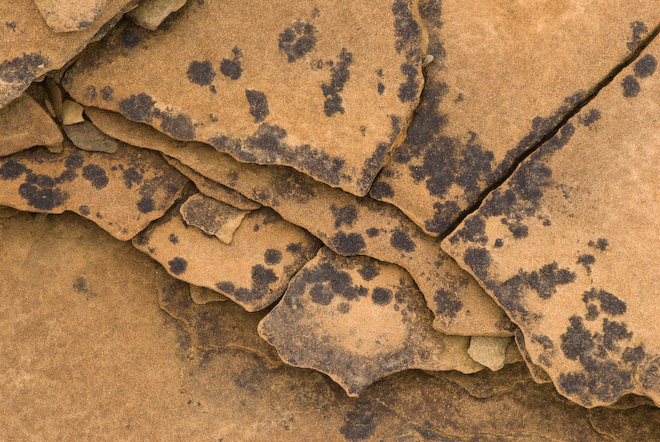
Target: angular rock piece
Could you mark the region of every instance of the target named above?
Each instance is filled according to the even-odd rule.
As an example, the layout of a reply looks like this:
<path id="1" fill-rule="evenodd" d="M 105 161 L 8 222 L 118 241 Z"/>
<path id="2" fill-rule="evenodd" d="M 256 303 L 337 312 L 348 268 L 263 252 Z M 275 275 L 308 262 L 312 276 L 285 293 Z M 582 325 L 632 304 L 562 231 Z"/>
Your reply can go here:
<path id="1" fill-rule="evenodd" d="M 0 109 L 18 96 L 36 79 L 49 71 L 59 69 L 83 49 L 99 33 L 103 33 L 102 27 L 132 5 L 137 0 L 107 0 L 104 8 L 96 20 L 84 30 L 68 33 L 57 33 L 46 24 L 34 1 L 10 0 L 0 2 Z M 75 7 L 78 2 L 66 1 Z"/>
<path id="2" fill-rule="evenodd" d="M 506 362 L 507 351 L 509 347 L 513 342 L 512 337 L 475 336 L 470 339 L 468 351 L 469 356 L 475 361 L 493 371 L 499 370 L 503 368 Z"/>
<path id="3" fill-rule="evenodd" d="M 187 227 L 179 212 L 181 205 L 177 205 L 163 218 L 153 223 L 133 240 L 135 246 L 163 265 L 170 274 L 181 280 L 218 291 L 249 311 L 256 311 L 267 307 L 282 296 L 291 277 L 308 261 L 315 255 L 319 247 L 318 241 L 302 229 L 284 220 L 270 209 L 264 208 L 248 214 L 234 234 L 231 244 L 226 244 L 196 228 Z"/>
<path id="4" fill-rule="evenodd" d="M 223 302 L 229 299 L 223 295 L 205 287 L 201 287 L 190 284 L 190 296 L 195 304 L 206 304 L 210 302 Z"/>
<path id="5" fill-rule="evenodd" d="M 377 261 L 367 257 L 343 257 L 324 247 L 291 281 L 282 301 L 259 323 L 259 334 L 276 348 L 285 362 L 295 366 L 315 369 L 327 374 L 341 386 L 349 396 L 355 396 L 378 379 L 405 369 L 450 370 L 472 373 L 481 370 L 483 366 L 473 361 L 468 354 L 469 338 L 444 335 L 432 328 L 433 316 L 427 308 L 423 297 L 408 274 L 397 266 Z"/>
<path id="6" fill-rule="evenodd" d="M 155 219 L 161 217 L 180 195 L 187 180 L 156 153 L 128 146 L 121 147 L 115 155 L 82 151 L 65 142 L 63 152 L 55 155 L 42 148 L 17 153 L 0 159 L 0 204 L 27 211 L 50 213 L 61 213 L 67 210 L 75 212 L 91 220 L 120 240 L 129 240 Z"/>
<path id="7" fill-rule="evenodd" d="M 142 27 L 153 31 L 172 13 L 178 10 L 185 5 L 186 0 L 143 0 L 138 7 L 127 14 L 136 24 Z"/>
<path id="8" fill-rule="evenodd" d="M 89 28 L 102 12 L 107 0 L 33 0 L 49 27 L 56 32 L 67 32 L 83 30 Z"/>
<path id="9" fill-rule="evenodd" d="M 120 143 L 116 140 L 108 136 L 95 127 L 91 122 L 83 121 L 81 123 L 63 126 L 63 130 L 67 136 L 75 146 L 83 150 L 96 152 L 115 153 L 119 148 Z"/>
<path id="10" fill-rule="evenodd" d="M 81 58 L 66 74 L 62 84 L 78 102 L 119 112 L 131 120 L 147 123 L 178 139 L 203 141 L 243 162 L 291 166 L 322 182 L 357 195 L 365 195 L 408 121 L 417 103 L 423 82 L 420 65 L 421 29 L 405 0 L 369 0 L 353 3 L 306 0 L 292 3 L 287 0 L 272 1 L 267 4 L 233 0 L 217 2 L 188 2 L 165 29 L 151 33 L 128 23 L 120 25 L 106 38 L 100 49 Z M 106 89 L 114 92 L 105 96 L 99 92 Z"/>
<path id="11" fill-rule="evenodd" d="M 360 198 L 318 182 L 290 168 L 239 163 L 228 155 L 215 151 L 210 146 L 199 143 L 180 143 L 145 125 L 132 122 L 115 113 L 88 107 L 85 113 L 100 130 L 113 137 L 134 145 L 157 150 L 175 158 L 209 178 L 234 189 L 262 204 L 271 207 L 289 221 L 306 229 L 337 253 L 344 255 L 366 255 L 382 261 L 395 263 L 408 270 L 424 295 L 428 305 L 436 316 L 434 327 L 447 334 L 468 336 L 479 335 L 510 336 L 514 329 L 503 310 L 489 297 L 470 275 L 461 269 L 440 247 L 440 240 L 426 235 L 394 206 L 376 201 L 368 197 Z"/>
<path id="12" fill-rule="evenodd" d="M 62 143 L 63 137 L 57 125 L 44 109 L 28 94 L 24 94 L 5 107 L 0 109 L 0 157 L 12 154 L 34 146 L 54 146 Z"/>
<path id="13" fill-rule="evenodd" d="M 62 106 L 61 113 L 61 118 L 62 124 L 66 126 L 81 123 L 83 123 L 85 120 L 83 116 L 84 107 L 78 103 L 74 101 L 70 100 L 64 100 L 61 105 Z M 53 86 L 56 88 L 58 86 Z"/>
<path id="14" fill-rule="evenodd" d="M 591 407 L 610 404 L 629 392 L 647 396 L 660 405 L 660 343 L 657 319 L 660 314 L 660 305 L 653 296 L 660 286 L 658 242 L 660 238 L 660 223 L 657 208 L 660 203 L 660 120 L 657 113 L 660 96 L 660 73 L 656 71 L 660 56 L 660 40 L 655 40 L 581 111 L 563 126 L 559 133 L 521 164 L 505 184 L 491 193 L 476 212 L 470 215 L 444 243 L 443 247 L 474 275 L 521 329 L 530 359 L 548 374 L 561 394 L 584 406 Z"/>
<path id="15" fill-rule="evenodd" d="M 512 7 L 506 0 L 481 1 L 477 0 L 420 0 L 419 9 L 429 39 L 428 52 L 435 60 L 426 67 L 426 83 L 419 108 L 404 141 L 378 176 L 370 193 L 373 198 L 393 203 L 429 234 L 443 236 L 464 211 L 480 200 L 482 192 L 501 178 L 520 156 L 552 130 L 573 107 L 616 67 L 628 57 L 660 22 L 660 11 L 654 3 L 611 0 L 587 2 L 580 0 L 529 2 Z"/>
<path id="16" fill-rule="evenodd" d="M 241 223 L 248 211 L 244 211 L 222 202 L 209 198 L 199 193 L 189 197 L 180 207 L 180 212 L 183 219 L 187 225 L 199 228 L 208 235 L 212 235 L 216 237 L 226 244 L 230 244 L 234 233 Z"/>

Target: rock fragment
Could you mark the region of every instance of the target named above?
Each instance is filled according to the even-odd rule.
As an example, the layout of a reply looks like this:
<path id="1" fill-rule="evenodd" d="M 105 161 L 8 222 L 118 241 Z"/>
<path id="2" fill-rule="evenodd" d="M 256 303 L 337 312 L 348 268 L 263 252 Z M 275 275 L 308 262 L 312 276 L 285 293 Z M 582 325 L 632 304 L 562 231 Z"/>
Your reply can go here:
<path id="1" fill-rule="evenodd" d="M 200 287 L 192 284 L 190 286 L 190 296 L 193 301 L 197 304 L 206 304 L 210 302 L 220 302 L 225 301 L 229 298 L 213 290 L 204 287 Z"/>
<path id="2" fill-rule="evenodd" d="M 84 30 L 90 27 L 102 12 L 107 0 L 76 0 L 75 2 L 70 0 L 33 0 L 49 27 L 56 32 L 68 32 Z"/>
<path id="3" fill-rule="evenodd" d="M 36 146 L 56 146 L 62 143 L 63 137 L 57 125 L 44 109 L 28 94 L 24 94 L 5 107 L 0 109 L 0 157 L 8 155 Z"/>
<path id="4" fill-rule="evenodd" d="M 216 237 L 226 244 L 230 244 L 234 233 L 241 223 L 248 211 L 244 211 L 227 204 L 205 196 L 201 192 L 189 197 L 180 207 L 180 212 L 184 222 L 190 226 L 197 227 L 205 233 Z"/>
<path id="5" fill-rule="evenodd" d="M 185 5 L 186 0 L 143 0 L 138 7 L 128 13 L 128 17 L 138 25 L 149 30 L 156 30 L 160 25 L 171 13 L 175 12 Z"/>
<path id="6" fill-rule="evenodd" d="M 66 135 L 76 147 L 83 150 L 93 152 L 115 153 L 119 150 L 120 143 L 116 140 L 108 136 L 96 128 L 91 122 L 84 121 L 76 124 L 64 125 L 63 129 Z"/>

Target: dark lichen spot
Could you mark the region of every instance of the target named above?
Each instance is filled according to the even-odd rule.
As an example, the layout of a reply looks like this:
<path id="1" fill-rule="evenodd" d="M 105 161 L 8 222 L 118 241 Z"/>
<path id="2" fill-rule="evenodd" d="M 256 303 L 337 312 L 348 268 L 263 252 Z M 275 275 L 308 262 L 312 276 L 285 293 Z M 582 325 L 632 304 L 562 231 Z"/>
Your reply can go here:
<path id="1" fill-rule="evenodd" d="M 565 333 L 560 336 L 561 340 L 561 349 L 566 357 L 571 360 L 576 360 L 581 356 L 593 350 L 596 347 L 591 334 L 583 325 L 582 318 L 575 316 L 571 316 L 569 319 L 571 325 L 567 329 Z"/>
<path id="2" fill-rule="evenodd" d="M 187 72 L 187 77 L 190 82 L 196 84 L 200 86 L 207 86 L 211 84 L 216 77 L 216 73 L 210 61 L 206 60 L 204 61 L 192 61 L 189 65 Z"/>
<path id="3" fill-rule="evenodd" d="M 370 404 L 365 402 L 361 402 L 356 404 L 353 410 L 347 413 L 347 419 L 343 426 L 340 428 L 340 432 L 348 442 L 355 442 L 368 439 L 372 436 L 376 428 L 375 415 Z"/>
<path id="4" fill-rule="evenodd" d="M 646 54 L 634 64 L 633 69 L 635 76 L 639 78 L 645 78 L 653 75 L 657 67 L 657 61 L 655 57 L 650 54 Z"/>
<path id="5" fill-rule="evenodd" d="M 392 291 L 388 289 L 381 287 L 377 287 L 372 290 L 371 298 L 374 304 L 383 306 L 388 305 L 391 301 L 393 297 Z"/>
<path id="6" fill-rule="evenodd" d="M 85 216 L 89 215 L 91 213 L 90 208 L 86 205 L 80 205 L 78 211 L 81 215 Z"/>
<path id="7" fill-rule="evenodd" d="M 417 97 L 420 85 L 418 81 L 417 82 L 418 71 L 417 67 L 411 63 L 405 63 L 401 65 L 400 69 L 402 73 L 406 78 L 405 82 L 400 84 L 397 96 L 402 103 L 409 102 L 415 100 Z"/>
<path id="8" fill-rule="evenodd" d="M 594 255 L 588 254 L 583 254 L 578 257 L 577 264 L 580 264 L 584 266 L 587 271 L 588 274 L 592 273 L 591 272 L 591 265 L 595 264 L 595 259 Z"/>
<path id="9" fill-rule="evenodd" d="M 578 117 L 579 122 L 583 125 L 587 127 L 591 126 L 593 123 L 599 120 L 601 116 L 600 112 L 596 109 L 591 109 L 586 115 Z"/>
<path id="10" fill-rule="evenodd" d="M 246 89 L 245 91 L 246 95 L 250 108 L 250 113 L 254 118 L 255 123 L 259 123 L 265 119 L 269 114 L 269 106 L 267 97 L 265 93 L 259 91 Z"/>
<path id="11" fill-rule="evenodd" d="M 241 51 L 239 47 L 235 47 L 232 51 L 234 55 L 232 59 L 224 58 L 221 64 L 220 69 L 221 73 L 232 80 L 237 80 L 241 77 L 243 69 L 242 68 L 240 58 L 241 60 Z"/>
<path id="12" fill-rule="evenodd" d="M 279 49 L 287 55 L 288 62 L 292 63 L 301 58 L 306 54 L 313 50 L 317 41 L 316 34 L 316 29 L 313 25 L 301 21 L 297 21 L 290 27 L 279 34 Z"/>
<path id="13" fill-rule="evenodd" d="M 434 313 L 438 316 L 453 318 L 460 312 L 463 307 L 463 303 L 458 298 L 455 294 L 443 289 L 438 289 L 433 297 L 436 307 Z"/>
<path id="14" fill-rule="evenodd" d="M 170 272 L 175 275 L 179 275 L 185 272 L 188 264 L 186 260 L 180 257 L 176 257 L 174 258 L 168 262 Z"/>
<path id="15" fill-rule="evenodd" d="M 76 281 L 73 285 L 74 290 L 75 290 L 79 293 L 83 293 L 85 294 L 89 292 L 89 288 L 85 277 L 81 276 Z"/>
<path id="16" fill-rule="evenodd" d="M 641 90 L 640 83 L 631 75 L 627 75 L 623 80 L 621 84 L 623 88 L 623 96 L 629 98 L 637 97 Z"/>
<path id="17" fill-rule="evenodd" d="M 627 308 L 626 304 L 614 295 L 604 290 L 597 290 L 592 288 L 592 289 L 584 293 L 582 298 L 586 305 L 587 304 L 594 300 L 598 300 L 601 306 L 601 310 L 606 313 L 613 316 L 625 314 Z"/>
<path id="18" fill-rule="evenodd" d="M 133 167 L 129 167 L 129 168 L 122 171 L 122 175 L 126 188 L 131 189 L 134 184 L 139 184 L 142 182 L 143 176 L 140 172 Z"/>
<path id="19" fill-rule="evenodd" d="M 484 248 L 478 248 L 470 247 L 465 252 L 463 258 L 465 263 L 474 273 L 477 277 L 483 280 L 487 278 L 488 271 L 492 263 L 492 259 L 489 252 Z"/>
<path id="20" fill-rule="evenodd" d="M 16 179 L 28 171 L 27 167 L 15 161 L 10 159 L 0 166 L 0 177 L 4 180 L 12 180 Z"/>
<path id="21" fill-rule="evenodd" d="M 377 90 L 380 95 L 382 95 L 384 93 L 385 89 L 385 85 L 383 83 L 379 82 L 377 85 Z"/>
<path id="22" fill-rule="evenodd" d="M 339 313 L 346 314 L 350 312 L 350 304 L 346 302 L 341 302 L 343 303 L 340 303 L 337 309 Z"/>
<path id="23" fill-rule="evenodd" d="M 373 184 L 370 190 L 370 195 L 374 198 L 380 200 L 387 198 L 394 198 L 394 191 L 390 185 L 390 184 L 384 181 L 378 181 Z"/>
<path id="24" fill-rule="evenodd" d="M 466 219 L 463 224 L 463 227 L 456 232 L 450 239 L 449 242 L 453 244 L 459 241 L 484 244 L 488 243 L 488 238 L 485 234 L 485 229 L 486 225 L 483 217 L 477 215 Z"/>
<path id="25" fill-rule="evenodd" d="M 279 250 L 275 249 L 267 249 L 264 255 L 264 259 L 266 264 L 271 265 L 279 264 L 281 262 L 282 258 L 282 254 Z"/>
<path id="26" fill-rule="evenodd" d="M 291 243 L 287 245 L 286 250 L 291 253 L 298 253 L 301 251 L 302 247 L 300 243 Z"/>
<path id="27" fill-rule="evenodd" d="M 333 236 L 330 241 L 336 252 L 343 255 L 355 255 L 361 252 L 366 246 L 364 239 L 359 233 L 351 233 L 347 235 L 344 231 L 340 231 Z"/>
<path id="28" fill-rule="evenodd" d="M 395 228 L 391 235 L 390 242 L 391 245 L 398 250 L 406 252 L 412 252 L 417 248 L 414 242 L 407 233 L 398 228 Z"/>
<path id="29" fill-rule="evenodd" d="M 164 131 L 168 133 L 173 137 L 182 140 L 193 140 L 195 137 L 195 130 L 191 118 L 185 114 L 179 114 L 169 109 L 165 112 L 158 112 L 161 118 L 161 122 L 160 126 Z"/>
<path id="30" fill-rule="evenodd" d="M 268 269 L 263 266 L 259 264 L 252 267 L 252 272 L 253 288 L 256 289 L 260 288 L 265 289 L 269 285 L 274 282 L 276 282 L 279 278 L 277 277 L 272 269 Z"/>
<path id="31" fill-rule="evenodd" d="M 525 277 L 526 281 L 530 288 L 536 291 L 539 297 L 543 299 L 547 299 L 557 292 L 557 285 L 564 285 L 573 282 L 576 278 L 576 274 L 567 269 L 559 269 L 557 262 L 552 262 L 554 263 L 543 266 L 538 272 L 536 271 L 526 274 Z"/>
<path id="32" fill-rule="evenodd" d="M 366 233 L 369 238 L 377 237 L 378 236 L 380 232 L 379 229 L 375 228 L 376 227 L 372 227 L 368 229 L 367 228 Z"/>
<path id="33" fill-rule="evenodd" d="M 630 28 L 632 29 L 632 33 L 631 40 L 626 43 L 628 50 L 632 52 L 637 46 L 640 42 L 643 34 L 648 32 L 648 28 L 643 22 L 639 21 L 634 22 L 630 23 Z"/>
<path id="34" fill-rule="evenodd" d="M 329 305 L 334 297 L 333 293 L 329 289 L 329 288 L 321 284 L 315 284 L 310 290 L 310 296 L 313 302 L 317 304 L 324 305 Z"/>
<path id="35" fill-rule="evenodd" d="M 380 270 L 378 266 L 369 264 L 368 265 L 364 265 L 358 269 L 359 275 L 366 281 L 371 281 L 380 274 Z"/>
<path id="36" fill-rule="evenodd" d="M 607 239 L 603 238 L 599 238 L 595 241 L 590 240 L 588 243 L 589 246 L 598 249 L 602 251 L 606 250 L 609 244 Z"/>
<path id="37" fill-rule="evenodd" d="M 123 46 L 129 49 L 132 49 L 138 46 L 141 42 L 141 38 L 136 29 L 128 28 L 123 31 L 121 38 Z"/>
<path id="38" fill-rule="evenodd" d="M 350 76 L 348 68 L 353 61 L 353 55 L 344 48 L 343 48 L 339 56 L 339 60 L 331 69 L 331 79 L 330 83 L 322 83 L 321 88 L 325 98 L 324 109 L 326 116 L 330 117 L 337 113 L 344 113 L 344 109 L 342 105 L 342 99 L 339 94 L 343 91 L 344 87 Z"/>
<path id="39" fill-rule="evenodd" d="M 121 113 L 128 118 L 134 121 L 150 123 L 152 120 L 155 102 L 151 97 L 145 93 L 141 93 L 137 95 L 132 95 L 128 98 L 124 99 L 119 102 L 119 108 Z"/>
<path id="40" fill-rule="evenodd" d="M 335 223 L 334 224 L 335 228 L 339 228 L 345 225 L 351 227 L 354 223 L 357 218 L 358 214 L 356 207 L 352 205 L 342 207 L 338 208 L 333 205 L 330 208 L 332 212 L 335 219 Z"/>
<path id="41" fill-rule="evenodd" d="M 641 345 L 633 348 L 629 347 L 625 348 L 622 354 L 622 358 L 623 362 L 628 363 L 637 363 L 641 362 L 644 358 L 646 354 Z"/>
<path id="42" fill-rule="evenodd" d="M 13 22 L 5 22 L 5 26 L 10 29 L 14 32 L 16 31 L 16 26 L 17 28 L 16 22 L 12 21 Z"/>
<path id="43" fill-rule="evenodd" d="M 68 195 L 62 193 L 59 189 L 54 187 L 55 183 L 53 179 L 45 175 L 28 174 L 25 182 L 19 186 L 19 195 L 27 200 L 29 206 L 33 207 L 39 210 L 49 211 L 63 204 Z"/>
<path id="44" fill-rule="evenodd" d="M 145 195 L 138 201 L 137 205 L 138 209 L 141 213 L 149 213 L 155 210 L 155 203 L 152 197 L 150 196 Z"/>
<path id="45" fill-rule="evenodd" d="M 179 240 L 178 241 L 178 236 L 173 233 L 169 235 L 169 241 L 173 244 L 177 244 Z"/>
<path id="46" fill-rule="evenodd" d="M 39 53 L 30 53 L 10 60 L 6 60 L 0 63 L 0 80 L 9 83 L 17 83 L 17 86 L 28 86 L 32 80 L 36 78 L 34 71 L 49 67 L 49 61 Z"/>
<path id="47" fill-rule="evenodd" d="M 412 43 L 420 36 L 421 32 L 420 26 L 414 18 L 410 10 L 408 1 L 404 0 L 395 0 L 391 9 L 395 19 L 394 24 L 396 40 L 395 47 L 399 53 L 404 50 L 409 50 Z"/>
<path id="48" fill-rule="evenodd" d="M 493 247 L 495 248 L 499 248 L 503 247 L 503 240 L 499 238 L 495 240 Z"/>
<path id="49" fill-rule="evenodd" d="M 101 97 L 105 102 L 109 102 L 113 101 L 114 97 L 114 92 L 113 88 L 109 86 L 105 86 L 105 87 L 101 89 Z"/>
<path id="50" fill-rule="evenodd" d="M 83 178 L 91 182 L 91 183 L 95 189 L 100 190 L 106 187 L 109 182 L 109 178 L 108 178 L 104 169 L 97 165 L 93 164 L 89 164 L 83 168 L 82 173 Z"/>

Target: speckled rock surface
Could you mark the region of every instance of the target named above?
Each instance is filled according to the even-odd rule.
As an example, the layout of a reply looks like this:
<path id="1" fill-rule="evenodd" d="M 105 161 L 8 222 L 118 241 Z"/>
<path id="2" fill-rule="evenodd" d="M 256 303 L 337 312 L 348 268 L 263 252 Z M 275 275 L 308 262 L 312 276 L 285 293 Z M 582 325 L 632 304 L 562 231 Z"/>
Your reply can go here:
<path id="1" fill-rule="evenodd" d="M 189 197 L 180 207 L 180 213 L 185 224 L 200 229 L 205 233 L 216 237 L 226 244 L 230 244 L 234 233 L 247 213 L 249 212 L 238 209 L 228 204 L 215 200 L 200 193 L 198 193 Z"/>
<path id="2" fill-rule="evenodd" d="M 178 139 L 203 141 L 241 161 L 292 166 L 320 181 L 358 195 L 364 195 L 406 126 L 418 101 L 423 82 L 421 71 L 421 29 L 406 0 L 369 0 L 353 3 L 306 0 L 294 3 L 282 0 L 266 3 L 234 1 L 217 2 L 188 2 L 166 27 L 150 33 L 138 27 L 121 23 L 108 37 L 99 49 L 84 56 L 68 71 L 63 83 L 67 91 L 80 103 L 120 112 L 129 119 L 150 124 Z"/>
<path id="3" fill-rule="evenodd" d="M 654 40 L 635 62 L 622 71 L 579 113 L 564 125 L 558 134 L 522 163 L 507 182 L 488 196 L 479 209 L 443 242 L 443 247 L 471 272 L 507 312 L 523 333 L 527 351 L 533 363 L 545 370 L 560 393 L 584 406 L 608 405 L 628 393 L 643 394 L 660 403 L 660 346 L 656 321 L 660 306 L 648 297 L 660 286 L 657 270 L 658 254 L 656 244 L 660 229 L 655 209 L 660 201 L 660 187 L 657 180 L 660 164 L 660 120 L 658 116 L 660 43 Z"/>

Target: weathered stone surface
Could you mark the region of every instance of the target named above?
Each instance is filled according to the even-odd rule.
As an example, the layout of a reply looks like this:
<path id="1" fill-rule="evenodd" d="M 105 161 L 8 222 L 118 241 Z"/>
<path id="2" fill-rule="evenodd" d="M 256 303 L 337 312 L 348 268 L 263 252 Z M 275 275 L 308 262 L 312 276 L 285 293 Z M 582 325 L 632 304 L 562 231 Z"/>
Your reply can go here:
<path id="1" fill-rule="evenodd" d="M 95 152 L 115 153 L 119 150 L 120 143 L 116 140 L 108 136 L 95 127 L 92 123 L 85 121 L 77 124 L 64 125 L 63 129 L 66 135 L 75 146 L 83 150 Z"/>
<path id="2" fill-rule="evenodd" d="M 68 32 L 84 30 L 90 27 L 102 12 L 107 0 L 33 0 L 47 24 L 54 32 Z"/>
<path id="3" fill-rule="evenodd" d="M 138 7 L 127 14 L 136 24 L 142 27 L 153 31 L 172 13 L 178 10 L 185 5 L 186 0 L 143 0 Z"/>
<path id="4" fill-rule="evenodd" d="M 581 111 L 563 126 L 559 133 L 521 164 L 504 185 L 491 193 L 476 212 L 470 215 L 444 243 L 443 247 L 474 275 L 521 329 L 530 359 L 548 374 L 561 394 L 586 407 L 610 404 L 629 392 L 647 396 L 660 404 L 660 345 L 657 322 L 660 306 L 651 296 L 660 286 L 660 275 L 657 271 L 660 225 L 656 208 L 660 202 L 660 119 L 657 112 L 660 95 L 660 76 L 656 71 L 660 50 L 660 41 L 655 40 Z"/>
<path id="5" fill-rule="evenodd" d="M 248 214 L 234 234 L 231 244 L 225 244 L 216 237 L 205 234 L 202 230 L 187 226 L 180 215 L 180 205 L 175 205 L 165 217 L 153 223 L 133 240 L 135 246 L 163 265 L 169 273 L 179 279 L 196 285 L 213 289 L 226 296 L 249 311 L 256 311 L 267 307 L 282 296 L 291 277 L 308 261 L 315 255 L 319 247 L 318 241 L 302 229 L 284 220 L 272 210 L 264 208 Z"/>
<path id="6" fill-rule="evenodd" d="M 203 141 L 243 162 L 291 166 L 322 182 L 357 195 L 365 195 L 410 118 L 417 103 L 423 82 L 420 64 L 421 29 L 406 0 L 365 0 L 357 3 L 277 0 L 266 4 L 234 0 L 219 2 L 188 2 L 166 28 L 152 33 L 131 24 L 121 24 L 108 36 L 99 50 L 86 54 L 68 71 L 63 81 L 66 90 L 80 103 L 120 112 L 129 119 L 147 123 L 178 139 Z M 104 97 L 102 90 L 113 91 Z"/>
<path id="7" fill-rule="evenodd" d="M 234 233 L 241 223 L 248 211 L 244 211 L 222 202 L 215 200 L 200 193 L 198 193 L 189 197 L 180 207 L 180 213 L 185 224 L 198 228 L 208 235 L 212 235 L 216 237 L 226 244 L 230 244 Z"/>
<path id="8" fill-rule="evenodd" d="M 70 100 L 64 100 L 61 104 L 61 121 L 64 126 L 76 124 L 85 122 L 83 115 L 84 107 L 78 103 L 74 101 Z M 56 86 L 52 86 L 53 91 L 60 90 Z M 49 95 L 53 95 L 52 91 Z M 58 92 L 54 92 L 55 95 Z"/>
<path id="9" fill-rule="evenodd" d="M 75 212 L 91 220 L 122 241 L 130 239 L 143 229 L 152 221 L 162 216 L 181 193 L 187 180 L 173 168 L 157 153 L 123 145 L 115 155 L 82 151 L 66 142 L 62 153 L 54 154 L 42 148 L 17 153 L 0 159 L 0 204 L 27 211 L 50 213 L 61 213 L 67 210 Z"/>
<path id="10" fill-rule="evenodd" d="M 221 302 L 225 301 L 229 298 L 223 295 L 205 287 L 201 287 L 191 284 L 190 287 L 190 296 L 193 301 L 197 304 L 205 304 L 216 301 Z"/>
<path id="11" fill-rule="evenodd" d="M 79 32 L 57 33 L 47 25 L 34 1 L 14 0 L 3 0 L 0 4 L 0 109 L 21 94 L 33 81 L 49 71 L 61 68 L 78 53 L 99 33 L 103 32 L 102 27 L 132 5 L 136 0 L 107 0 L 102 12 L 90 26 Z M 74 5 L 79 2 L 67 2 Z"/>
<path id="12" fill-rule="evenodd" d="M 511 336 L 514 328 L 503 311 L 484 293 L 482 288 L 447 255 L 440 249 L 440 240 L 426 235 L 394 206 L 376 201 L 367 197 L 359 198 L 335 188 L 317 182 L 290 168 L 239 163 L 229 156 L 201 143 L 180 143 L 143 124 L 132 122 L 115 113 L 87 107 L 86 114 L 98 128 L 110 136 L 134 145 L 157 150 L 175 158 L 207 177 L 240 192 L 258 202 L 275 210 L 287 220 L 306 229 L 340 255 L 366 255 L 379 260 L 398 264 L 409 272 L 424 295 L 427 303 L 436 316 L 434 327 L 447 334 L 468 336 L 481 335 Z"/>
<path id="13" fill-rule="evenodd" d="M 7 106 L 0 109 L 0 156 L 6 156 L 34 146 L 54 146 L 62 143 L 63 139 L 62 135 L 56 124 L 44 109 L 31 97 L 27 94 L 23 94 Z"/>
<path id="14" fill-rule="evenodd" d="M 419 7 L 422 22 L 428 31 L 428 52 L 435 60 L 425 68 L 426 82 L 420 105 L 404 141 L 381 172 L 370 193 L 373 198 L 393 203 L 429 234 L 443 236 L 465 209 L 479 201 L 481 193 L 500 178 L 520 156 L 552 130 L 582 98 L 592 91 L 609 72 L 626 59 L 660 22 L 660 9 L 652 2 L 622 2 L 615 0 L 588 2 L 582 0 L 550 1 L 516 3 L 515 8 L 506 0 L 481 1 L 477 0 L 420 0 Z"/>
<path id="15" fill-rule="evenodd" d="M 409 275 L 399 267 L 366 257 L 343 257 L 324 247 L 291 281 L 282 301 L 259 323 L 259 334 L 275 347 L 285 362 L 295 366 L 315 369 L 329 375 L 351 396 L 356 396 L 375 381 L 390 374 L 407 369 L 444 370 L 457 370 L 468 374 L 481 370 L 483 366 L 473 361 L 468 354 L 469 338 L 445 335 L 432 328 L 433 317 Z"/>
<path id="16" fill-rule="evenodd" d="M 512 337 L 473 336 L 470 340 L 468 351 L 468 355 L 476 362 L 489 368 L 490 370 L 495 371 L 502 369 L 507 362 L 507 353 L 510 347 L 515 345 Z M 520 362 L 521 359 L 515 362 Z"/>

